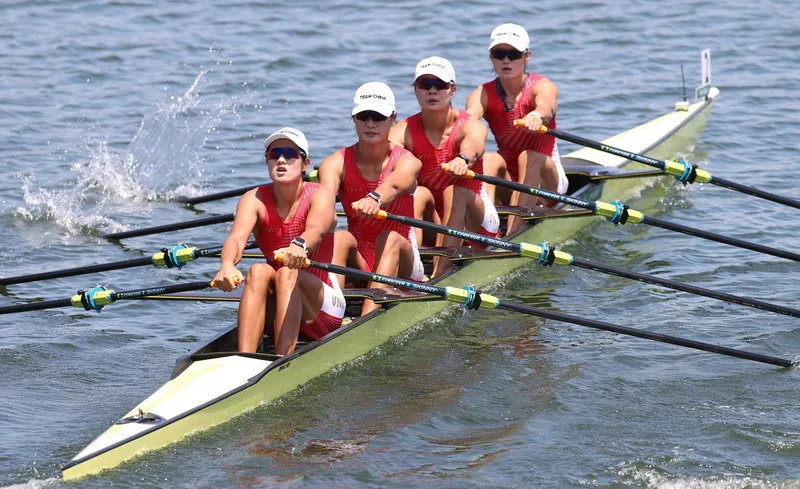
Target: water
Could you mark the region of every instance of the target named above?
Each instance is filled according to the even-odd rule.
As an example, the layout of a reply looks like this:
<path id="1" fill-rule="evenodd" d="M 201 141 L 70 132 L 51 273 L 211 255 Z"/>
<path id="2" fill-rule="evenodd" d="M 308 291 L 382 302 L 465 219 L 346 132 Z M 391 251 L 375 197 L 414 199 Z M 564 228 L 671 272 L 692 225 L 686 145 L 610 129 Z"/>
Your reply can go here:
<path id="1" fill-rule="evenodd" d="M 493 2 L 262 2 L 43 1 L 3 3 L 0 39 L 0 155 L 0 275 L 9 276 L 146 256 L 179 240 L 200 247 L 220 244 L 227 232 L 226 224 L 109 244 L 99 234 L 233 211 L 233 199 L 184 208 L 171 200 L 239 187 L 264 180 L 261 140 L 276 128 L 290 124 L 307 132 L 314 163 L 355 139 L 348 116 L 353 92 L 363 81 L 382 80 L 394 87 L 401 117 L 417 111 L 410 85 L 415 63 L 424 56 L 441 55 L 453 60 L 460 85 L 455 99 L 462 106 L 471 88 L 491 78 L 486 48 L 491 28 L 512 19 L 529 27 L 535 45 L 532 68 L 560 84 L 559 127 L 597 140 L 668 111 L 681 94 L 681 63 L 690 90 L 699 83 L 699 50 L 712 49 L 713 79 L 722 94 L 691 158 L 718 175 L 797 198 L 800 192 L 791 173 L 798 155 L 800 19 L 793 2 L 541 2 L 501 6 Z M 128 302 L 110 306 L 100 315 L 62 309 L 4 316 L 0 320 L 0 485 L 19 487 L 541 487 L 800 488 L 800 422 L 797 372 L 506 313 L 447 316 L 272 405 L 103 475 L 72 484 L 61 482 L 59 466 L 167 379 L 174 359 L 226 327 L 236 316 L 232 305 Z M 797 358 L 800 338 L 797 320 L 578 270 L 531 269 L 509 279 L 497 295 L 542 304 L 574 314 L 788 358 Z M 800 308 L 796 284 L 797 264 L 654 229 L 598 223 L 564 248 L 577 256 Z M 712 186 L 659 186 L 641 208 L 665 218 L 790 250 L 800 229 L 796 211 Z M 7 287 L 4 304 L 24 298 L 60 298 L 99 283 L 118 290 L 213 277 L 216 263 L 207 259 L 178 270 L 135 269 Z"/>

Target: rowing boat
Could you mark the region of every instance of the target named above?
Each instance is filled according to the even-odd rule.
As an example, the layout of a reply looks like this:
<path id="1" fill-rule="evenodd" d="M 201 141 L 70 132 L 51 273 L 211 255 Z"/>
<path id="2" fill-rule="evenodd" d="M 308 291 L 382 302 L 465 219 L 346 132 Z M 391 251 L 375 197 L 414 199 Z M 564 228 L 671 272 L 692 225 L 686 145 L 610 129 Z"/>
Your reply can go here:
<path id="1" fill-rule="evenodd" d="M 236 348 L 236 328 L 232 327 L 194 352 L 179 359 L 169 381 L 134 408 L 77 454 L 63 468 L 63 479 L 74 479 L 115 467 L 140 454 L 160 448 L 227 421 L 236 416 L 277 399 L 313 379 L 360 357 L 448 307 L 447 303 L 429 295 L 393 290 L 374 291 L 358 289 L 347 291 L 348 300 L 354 301 L 369 296 L 384 304 L 385 308 L 354 320 L 322 339 L 299 347 L 293 354 L 280 358 L 268 353 L 237 353 Z M 666 159 L 691 149 L 704 128 L 718 90 L 713 87 L 704 98 L 692 104 L 678 102 L 674 111 L 607 139 L 602 143 L 655 158 Z M 622 157 L 585 148 L 564 156 L 561 161 L 570 177 L 570 195 L 587 200 L 607 200 L 631 198 L 645 186 L 647 180 L 642 178 L 612 178 L 617 172 L 638 170 L 644 175 L 653 175 L 652 169 Z M 530 260 L 501 251 L 499 256 L 476 252 L 453 261 L 454 266 L 448 273 L 434 281 L 437 285 L 458 287 L 468 283 L 484 288 L 517 268 L 530 264 Z M 511 239 L 516 242 L 563 242 L 594 220 L 590 213 L 561 207 L 522 213 L 526 223 Z M 570 219 L 555 219 L 567 215 Z"/>

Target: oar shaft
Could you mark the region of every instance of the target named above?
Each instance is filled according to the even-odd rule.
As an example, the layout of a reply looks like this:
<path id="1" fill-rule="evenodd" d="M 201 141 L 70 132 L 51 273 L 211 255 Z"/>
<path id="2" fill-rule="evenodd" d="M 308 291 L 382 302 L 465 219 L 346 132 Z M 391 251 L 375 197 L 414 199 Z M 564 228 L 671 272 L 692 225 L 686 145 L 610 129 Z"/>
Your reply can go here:
<path id="1" fill-rule="evenodd" d="M 746 194 L 795 208 L 800 209 L 800 201 L 789 198 L 768 192 L 752 187 L 744 185 L 725 179 L 714 176 L 711 182 L 716 185 Z"/>
<path id="2" fill-rule="evenodd" d="M 625 270 L 620 268 L 575 257 L 560 251 L 552 251 L 557 257 L 552 263 L 564 265 L 571 265 L 581 268 L 666 287 L 672 289 L 712 298 L 794 317 L 800 317 L 800 310 L 788 307 L 773 304 L 755 299 L 743 297 L 716 291 L 654 276 Z M 458 237 L 462 239 L 508 250 L 530 258 L 541 259 L 542 246 L 536 246 L 525 243 L 516 243 L 490 237 L 404 216 L 400 216 L 380 211 L 378 218 L 391 220 L 417 228 Z M 534 249 L 540 250 L 537 255 Z"/>
<path id="3" fill-rule="evenodd" d="M 568 141 L 644 164 L 657 168 L 674 175 L 668 167 L 675 163 L 668 163 L 664 160 L 660 160 L 643 155 L 627 151 L 555 129 L 545 128 L 544 133 Z M 763 199 L 795 208 L 800 209 L 800 201 L 727 180 L 710 174 L 704 171 L 696 170 L 704 175 L 703 179 L 697 181 L 709 183 Z"/>
<path id="4" fill-rule="evenodd" d="M 572 265 L 583 268 L 638 281 L 666 287 L 672 289 L 742 305 L 752 307 L 793 317 L 800 317 L 800 310 L 788 307 L 773 304 L 759 300 L 720 292 L 650 275 L 630 271 L 604 264 L 590 261 L 575 257 L 572 261 Z"/>
<path id="5" fill-rule="evenodd" d="M 253 185 L 207 195 L 190 198 L 182 198 L 176 199 L 176 202 L 183 203 L 189 205 L 194 205 L 198 204 L 242 195 L 252 189 L 267 184 L 266 182 L 258 185 Z"/>
<path id="6" fill-rule="evenodd" d="M 705 231 L 695 228 L 688 227 L 648 216 L 644 216 L 642 223 L 656 227 L 681 233 L 750 250 L 795 261 L 800 261 L 800 254 L 774 248 L 750 242 Z"/>
<path id="7" fill-rule="evenodd" d="M 213 286 L 212 283 L 199 281 L 167 286 L 153 287 L 127 291 L 115 292 L 111 294 L 112 301 L 138 299 L 152 295 L 171 294 L 205 289 Z"/>
<path id="8" fill-rule="evenodd" d="M 60 278 L 86 274 L 100 272 L 130 268 L 148 265 L 152 265 L 152 259 L 148 257 L 96 265 L 84 266 L 60 270 L 13 277 L 0 278 L 0 285 L 8 285 L 32 282 L 36 281 Z"/>
<path id="9" fill-rule="evenodd" d="M 473 172 L 469 174 L 469 177 L 497 186 L 506 188 L 528 194 L 559 202 L 594 211 L 596 210 L 596 203 L 575 198 L 538 188 L 507 180 L 500 178 Z"/>
<path id="10" fill-rule="evenodd" d="M 649 225 L 730 245 L 795 261 L 800 261 L 800 254 L 790 252 L 742 240 L 721 235 L 643 215 L 639 211 L 627 210 L 637 215 L 638 222 Z M 470 172 L 468 176 L 494 185 L 511 189 L 591 210 L 597 214 L 608 215 L 602 209 L 606 207 L 613 210 L 613 205 L 599 201 L 591 202 L 565 196 L 541 189 L 495 177 Z"/>
<path id="11" fill-rule="evenodd" d="M 0 307 L 0 315 L 14 313 L 48 309 L 55 308 L 67 307 L 72 305 L 71 299 L 55 299 L 57 300 L 52 300 L 22 304 Z"/>
<path id="12" fill-rule="evenodd" d="M 506 302 L 490 295 L 477 293 L 481 307 L 490 308 L 498 308 L 593 328 L 657 341 L 700 350 L 785 367 L 793 366 L 793 362 L 789 360 L 681 338 L 673 336 L 650 332 L 570 315 L 558 312 L 540 309 L 529 305 L 510 302 Z M 398 287 L 406 288 L 438 296 L 450 301 L 464 303 L 463 298 L 467 297 L 466 291 L 449 287 L 445 288 L 377 274 L 331 264 L 316 262 L 309 260 L 307 265 L 331 272 L 363 280 L 377 282 Z"/>
<path id="13" fill-rule="evenodd" d="M 537 316 L 549 319 L 576 324 L 592 328 L 641 338 L 734 357 L 784 367 L 791 367 L 794 363 L 790 360 L 726 347 L 683 338 L 626 327 L 543 309 L 538 308 L 524 304 L 513 303 L 500 301 L 498 308 Z"/>
<path id="14" fill-rule="evenodd" d="M 555 129 L 546 128 L 546 134 L 587 147 L 619 156 L 629 160 L 635 161 L 664 170 L 666 167 L 665 161 L 656 159 L 640 154 L 634 153 L 610 146 L 588 139 Z"/>
<path id="15" fill-rule="evenodd" d="M 163 225 L 116 233 L 107 234 L 102 236 L 103 238 L 117 240 L 161 233 L 166 232 L 222 223 L 231 222 L 234 220 L 234 214 L 227 214 L 225 215 L 217 216 L 182 222 Z"/>

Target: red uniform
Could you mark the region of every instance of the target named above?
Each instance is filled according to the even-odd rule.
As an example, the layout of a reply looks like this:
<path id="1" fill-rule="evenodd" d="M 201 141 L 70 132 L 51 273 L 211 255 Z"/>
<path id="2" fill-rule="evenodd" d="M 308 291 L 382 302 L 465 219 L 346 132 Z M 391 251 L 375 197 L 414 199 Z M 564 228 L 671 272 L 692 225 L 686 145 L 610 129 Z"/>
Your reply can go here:
<path id="1" fill-rule="evenodd" d="M 256 242 L 270 265 L 277 270 L 284 266 L 281 262 L 274 260 L 273 255 L 274 251 L 289 246 L 292 240 L 302 234 L 305 230 L 311 195 L 321 184 L 306 182 L 299 202 L 293 215 L 284 220 L 279 216 L 275 203 L 271 184 L 259 187 L 256 196 L 265 205 L 264 219 L 260 224 L 256 236 Z M 325 303 L 314 322 L 300 326 L 300 335 L 306 338 L 315 339 L 319 338 L 338 328 L 341 324 L 345 305 L 342 302 L 341 315 L 336 317 L 337 311 L 330 310 L 326 311 Z M 330 263 L 333 257 L 334 245 L 334 236 L 330 233 L 326 233 L 317 248 L 312 252 L 308 253 L 308 258 L 315 261 Z M 339 289 L 338 281 L 323 270 L 311 267 L 308 272 L 318 277 L 328 288 Z"/>
<path id="2" fill-rule="evenodd" d="M 518 178 L 518 157 L 524 150 L 532 150 L 552 157 L 556 146 L 554 136 L 530 132 L 515 126 L 515 120 L 524 118 L 528 114 L 536 109 L 532 94 L 533 86 L 544 77 L 530 72 L 526 80 L 522 95 L 519 100 L 511 110 L 507 110 L 506 106 L 501 97 L 498 79 L 483 84 L 483 88 L 488 97 L 487 105 L 484 116 L 497 142 L 498 152 L 505 160 L 509 173 L 515 182 Z M 556 129 L 556 117 L 554 116 L 546 126 L 551 129 Z"/>
<path id="3" fill-rule="evenodd" d="M 484 183 L 478 180 L 454 177 L 443 171 L 441 165 L 454 159 L 459 153 L 458 137 L 462 126 L 471 116 L 464 111 L 460 111 L 448 138 L 440 148 L 435 148 L 425 134 L 420 113 L 406 119 L 407 125 L 411 138 L 412 154 L 422 161 L 422 168 L 417 179 L 419 184 L 429 189 L 434 197 L 436 209 L 441 218 L 443 215 L 443 192 L 449 186 L 454 185 L 466 188 L 479 195 Z M 482 174 L 482 160 L 478 160 L 471 169 Z"/>
<path id="4" fill-rule="evenodd" d="M 380 175 L 379 179 L 375 181 L 368 181 L 361 174 L 356 161 L 354 145 L 340 150 L 344 160 L 343 170 L 344 174 L 339 189 L 338 195 L 345 211 L 348 223 L 348 229 L 356 239 L 359 253 L 366 262 L 368 268 L 373 269 L 375 257 L 375 246 L 378 235 L 386 229 L 392 230 L 409 240 L 417 255 L 416 246 L 416 240 L 410 226 L 398 223 L 394 221 L 374 219 L 358 216 L 352 208 L 352 203 L 364 198 L 368 193 L 373 191 L 383 182 L 393 169 L 396 162 L 399 158 L 409 152 L 399 146 L 393 146 L 387 163 Z M 404 194 L 396 197 L 384 210 L 392 214 L 414 218 L 414 201 L 413 194 Z"/>

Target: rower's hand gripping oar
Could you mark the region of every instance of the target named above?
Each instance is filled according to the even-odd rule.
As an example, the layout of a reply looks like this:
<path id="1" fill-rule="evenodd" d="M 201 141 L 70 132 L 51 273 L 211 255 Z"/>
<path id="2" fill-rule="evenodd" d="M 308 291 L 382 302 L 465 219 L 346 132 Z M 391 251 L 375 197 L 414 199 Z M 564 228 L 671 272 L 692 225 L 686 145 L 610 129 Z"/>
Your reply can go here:
<path id="1" fill-rule="evenodd" d="M 356 279 L 381 283 L 392 286 L 404 288 L 434 295 L 449 301 L 459 303 L 471 309 L 502 309 L 612 332 L 700 350 L 789 368 L 795 364 L 791 360 L 764 355 L 673 336 L 631 328 L 543 309 L 524 304 L 505 301 L 470 287 L 462 289 L 454 287 L 440 287 L 398 278 L 381 275 L 332 264 L 306 260 L 307 266 L 318 268 L 332 273 L 345 275 Z"/>
<path id="2" fill-rule="evenodd" d="M 79 291 L 71 297 L 66 299 L 59 299 L 0 307 L 0 315 L 21 312 L 67 307 L 78 307 L 87 310 L 101 311 L 105 306 L 120 300 L 132 300 L 145 298 L 149 296 L 201 290 L 207 288 L 216 288 L 214 281 L 208 282 L 200 281 L 172 285 L 117 292 L 101 286 Z"/>
<path id="3" fill-rule="evenodd" d="M 150 265 L 169 268 L 181 268 L 187 263 L 203 257 L 215 257 L 221 253 L 222 247 L 212 247 L 206 248 L 188 247 L 182 243 L 169 248 L 165 248 L 149 257 L 114 262 L 103 264 L 86 266 L 12 277 L 0 278 L 0 286 L 60 278 L 114 270 L 124 269 Z M 252 249 L 258 246 L 255 241 L 250 241 L 245 245 L 245 249 Z"/>
<path id="4" fill-rule="evenodd" d="M 595 214 L 605 217 L 614 224 L 641 223 L 741 248 L 795 261 L 800 261 L 800 254 L 770 247 L 706 231 L 644 215 L 639 211 L 630 208 L 618 200 L 610 203 L 599 201 L 591 202 L 542 189 L 478 173 L 468 170 L 464 178 L 473 178 L 497 186 L 502 187 L 589 210 Z M 450 168 L 445 164 L 442 169 L 447 172 Z"/>
<path id="5" fill-rule="evenodd" d="M 681 291 L 794 317 L 800 317 L 800 310 L 753 299 L 720 292 L 650 275 L 625 270 L 620 268 L 575 257 L 565 252 L 552 248 L 546 241 L 537 245 L 523 242 L 518 243 L 486 236 L 404 216 L 394 215 L 381 210 L 376 217 L 380 219 L 386 219 L 441 234 L 445 234 L 466 240 L 511 251 L 516 253 L 523 257 L 534 259 L 540 264 L 544 266 L 560 265 L 577 267 L 665 287 Z"/>
<path id="6" fill-rule="evenodd" d="M 543 125 L 538 132 L 594 149 L 608 153 L 660 169 L 666 174 L 673 176 L 679 181 L 685 184 L 696 183 L 709 183 L 763 199 L 795 208 L 800 209 L 800 201 L 720 178 L 711 175 L 708 171 L 703 170 L 683 160 L 676 161 L 672 160 L 660 160 L 639 154 L 630 152 L 555 129 L 550 129 Z M 525 125 L 524 120 L 515 120 L 515 125 L 521 127 Z"/>

